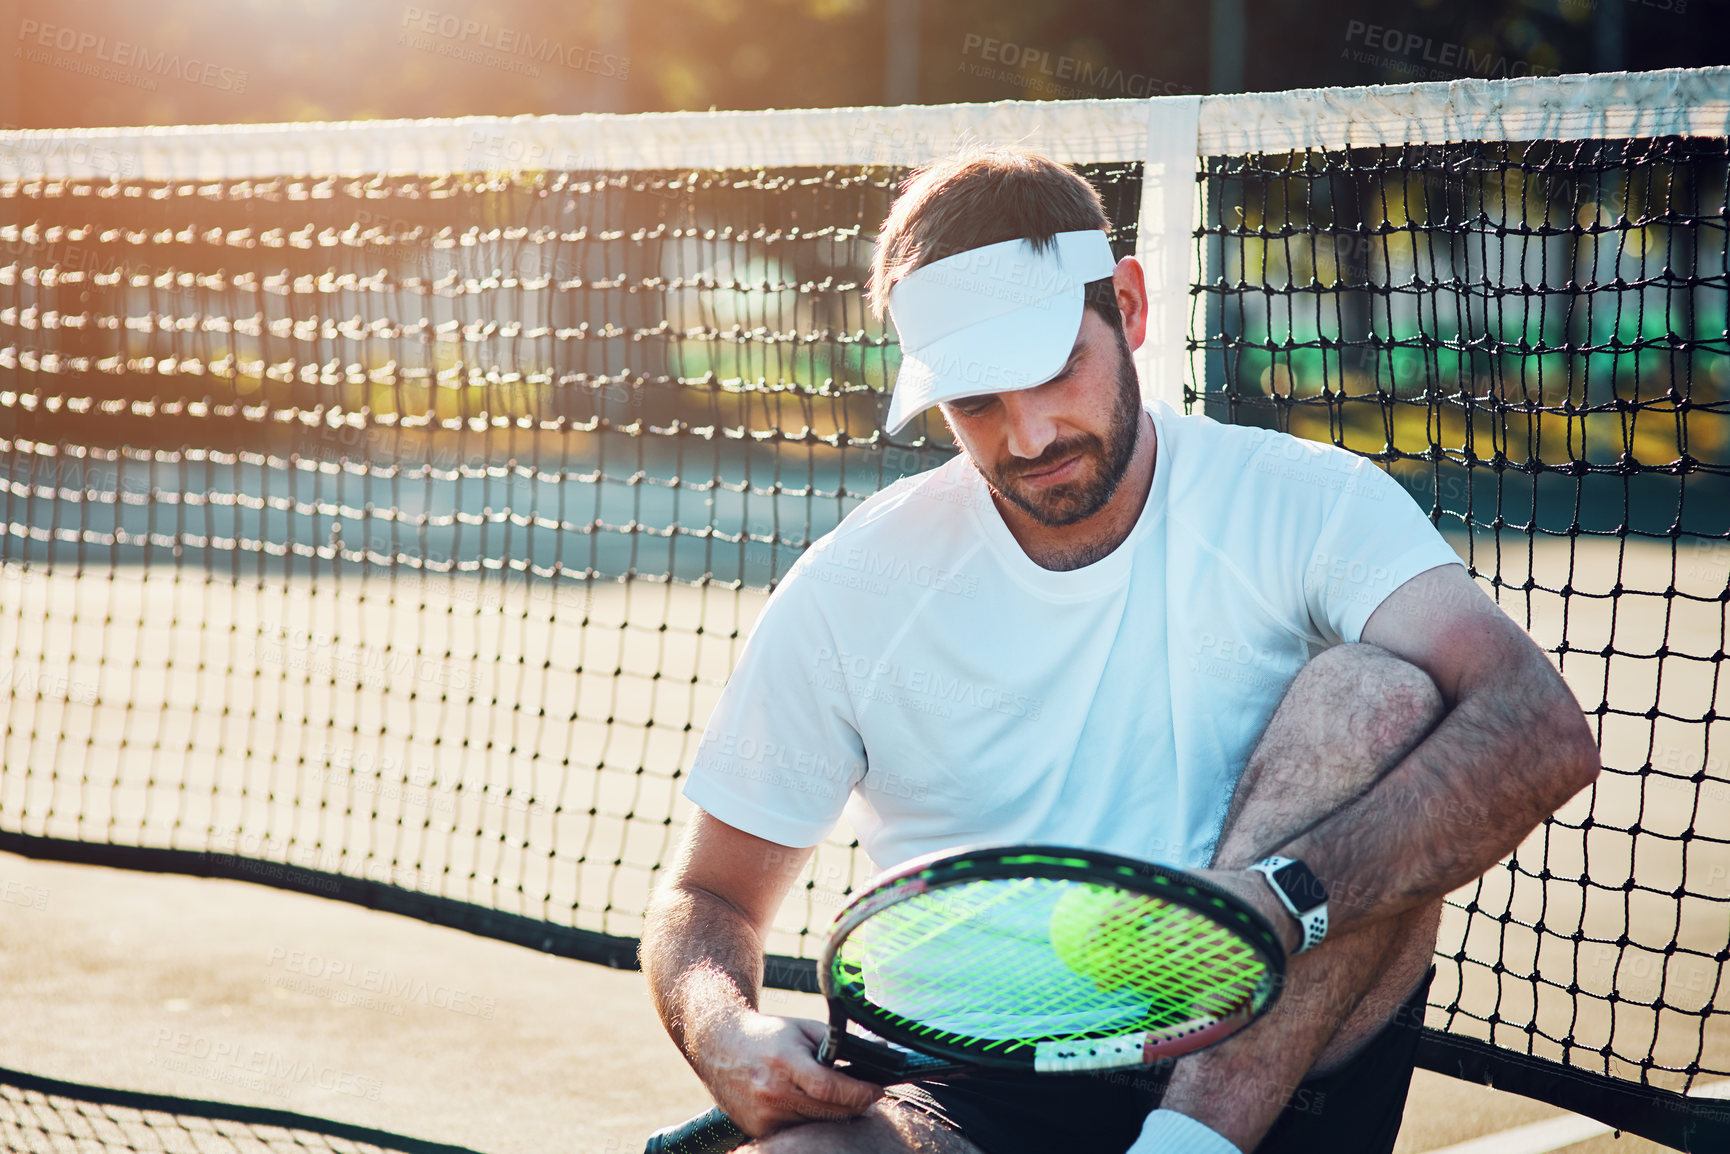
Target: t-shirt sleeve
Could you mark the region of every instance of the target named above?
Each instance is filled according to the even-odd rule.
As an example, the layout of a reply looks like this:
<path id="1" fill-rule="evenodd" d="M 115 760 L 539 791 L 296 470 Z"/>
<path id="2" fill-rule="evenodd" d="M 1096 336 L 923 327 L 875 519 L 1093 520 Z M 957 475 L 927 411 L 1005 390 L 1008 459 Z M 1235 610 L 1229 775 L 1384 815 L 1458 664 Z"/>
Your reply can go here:
<path id="1" fill-rule="evenodd" d="M 766 604 L 704 731 L 683 792 L 690 801 L 717 819 L 760 838 L 795 848 L 819 843 L 838 820 L 854 786 L 864 773 L 866 760 L 844 679 L 833 674 L 833 639 L 812 580 L 797 566 Z"/>
<path id="2" fill-rule="evenodd" d="M 1438 566 L 1460 563 L 1460 558 L 1403 487 L 1374 463 L 1360 457 L 1343 467 L 1338 460 L 1351 455 L 1329 448 L 1331 478 L 1340 482 L 1314 537 L 1303 575 L 1304 596 L 1313 630 L 1329 643 L 1359 641 L 1365 625 L 1377 607 L 1407 580 Z"/>

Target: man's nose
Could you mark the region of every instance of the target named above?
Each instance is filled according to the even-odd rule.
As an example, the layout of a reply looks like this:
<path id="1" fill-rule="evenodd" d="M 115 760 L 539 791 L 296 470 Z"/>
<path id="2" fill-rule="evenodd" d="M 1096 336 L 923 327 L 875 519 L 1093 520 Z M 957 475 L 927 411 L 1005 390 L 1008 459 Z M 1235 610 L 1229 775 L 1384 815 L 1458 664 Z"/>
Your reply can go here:
<path id="1" fill-rule="evenodd" d="M 1056 439 L 1057 423 L 1048 398 L 1038 395 L 1046 390 L 1035 388 L 1002 394 L 1000 399 L 1006 422 L 1006 447 L 1012 455 L 1029 460 L 1038 458 Z"/>

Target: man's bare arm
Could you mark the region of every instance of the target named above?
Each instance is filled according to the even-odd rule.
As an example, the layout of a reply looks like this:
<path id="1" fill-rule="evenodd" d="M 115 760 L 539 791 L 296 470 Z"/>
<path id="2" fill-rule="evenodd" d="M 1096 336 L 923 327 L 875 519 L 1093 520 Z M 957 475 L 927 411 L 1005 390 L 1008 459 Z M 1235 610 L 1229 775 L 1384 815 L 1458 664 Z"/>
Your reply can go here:
<path id="1" fill-rule="evenodd" d="M 1594 780 L 1599 768 L 1598 750 L 1575 698 L 1540 648 L 1455 565 L 1420 574 L 1397 590 L 1374 612 L 1361 637 L 1427 672 L 1441 693 L 1449 711 L 1433 732 L 1365 794 L 1269 852 L 1305 860 L 1329 890 L 1330 934 L 1344 933 L 1361 922 L 1393 916 L 1469 882 L 1510 851 L 1544 818 Z"/>
<path id="2" fill-rule="evenodd" d="M 690 1061 L 695 1061 L 695 1042 L 714 1019 L 757 1009 L 764 959 L 762 934 L 788 885 L 809 856 L 809 852 L 780 847 L 745 834 L 698 810 L 668 874 L 651 896 L 639 952 L 657 1009 L 671 1037 Z"/>
<path id="3" fill-rule="evenodd" d="M 666 878 L 657 888 L 646 913 L 640 953 L 654 1003 L 670 1035 L 723 1108 L 749 1133 L 761 1134 L 796 1121 L 858 1114 L 880 1094 L 880 1089 L 817 1064 L 813 1052 L 824 1031 L 821 1023 L 764 1015 L 757 1011 L 764 963 L 764 936 L 783 897 L 811 854 L 811 849 L 789 849 L 749 835 L 698 810 Z"/>

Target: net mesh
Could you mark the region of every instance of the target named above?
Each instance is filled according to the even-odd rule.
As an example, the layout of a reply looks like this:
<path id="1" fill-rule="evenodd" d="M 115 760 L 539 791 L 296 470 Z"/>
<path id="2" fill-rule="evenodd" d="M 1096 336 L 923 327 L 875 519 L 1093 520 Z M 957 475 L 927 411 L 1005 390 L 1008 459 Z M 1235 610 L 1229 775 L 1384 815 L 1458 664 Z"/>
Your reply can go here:
<path id="1" fill-rule="evenodd" d="M 300 1154 L 309 1150 L 343 1154 L 473 1154 L 456 1148 L 274 1111 L 140 1095 L 45 1080 L 0 1069 L 0 1150 L 22 1154 L 88 1154 L 115 1150 L 151 1154 Z"/>
<path id="2" fill-rule="evenodd" d="M 867 222 L 882 219 L 893 172 L 534 173 L 370 180 L 34 184 L 0 199 L 17 253 L 0 288 L 12 389 L 5 396 L 12 747 L 0 802 L 10 827 L 54 836 L 198 849 L 378 880 L 619 936 L 635 936 L 652 871 L 668 855 L 677 776 L 762 596 L 802 548 L 897 472 L 897 458 L 873 443 L 887 341 L 858 302 Z"/>
<path id="3" fill-rule="evenodd" d="M 679 774 L 768 591 L 803 549 L 877 489 L 954 453 L 935 422 L 891 441 L 880 428 L 898 351 L 860 299 L 871 241 L 905 165 L 854 161 L 919 147 L 893 111 L 853 118 L 847 163 L 733 161 L 608 167 L 583 158 L 410 171 L 310 165 L 343 126 L 297 133 L 277 174 L 168 176 L 60 171 L 32 137 L 1 137 L 0 332 L 0 656 L 5 688 L 0 830 L 12 846 L 177 849 L 238 877 L 351 880 L 624 942 L 637 936 L 645 897 L 685 818 Z M 1519 89 L 1468 144 L 1215 148 L 1185 162 L 1197 188 L 1189 406 L 1339 444 L 1382 462 L 1449 534 L 1481 583 L 1556 656 L 1598 733 L 1608 771 L 1499 867 L 1450 899 L 1430 1026 L 1627 1082 L 1679 1090 L 1730 1072 L 1725 973 L 1730 861 L 1724 636 L 1730 576 L 1730 347 L 1726 347 L 1726 135 L 1509 140 Z M 771 936 L 770 981 L 805 981 L 827 925 L 867 870 L 845 835 L 822 845 Z M 1143 112 L 1130 145 L 1071 150 L 1106 197 L 1119 252 L 1141 251 Z M 1030 139 L 1063 108 L 994 106 L 988 139 Z M 791 138 L 808 114 L 764 114 Z"/>
<path id="4" fill-rule="evenodd" d="M 1451 536 L 1474 573 L 1557 660 L 1598 735 L 1605 771 L 1594 789 L 1563 808 L 1505 864 L 1451 899 L 1432 997 L 1448 1029 L 1614 1076 L 1676 1087 L 1688 1075 L 1730 1068 L 1724 971 L 1730 900 L 1730 685 L 1723 676 L 1730 522 L 1730 352 L 1726 339 L 1726 139 L 1668 138 L 1630 141 L 1497 142 L 1209 158 L 1202 177 L 1208 223 L 1199 240 L 1209 276 L 1196 300 L 1211 390 L 1188 398 L 1231 422 L 1271 425 L 1380 460 Z M 1435 820 L 1470 823 L 1473 812 L 1431 814 Z"/>

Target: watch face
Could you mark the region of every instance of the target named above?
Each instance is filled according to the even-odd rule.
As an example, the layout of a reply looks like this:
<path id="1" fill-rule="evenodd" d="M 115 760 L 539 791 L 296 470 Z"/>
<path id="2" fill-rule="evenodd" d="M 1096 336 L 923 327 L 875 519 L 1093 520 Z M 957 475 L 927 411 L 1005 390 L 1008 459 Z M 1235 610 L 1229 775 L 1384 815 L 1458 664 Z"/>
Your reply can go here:
<path id="1" fill-rule="evenodd" d="M 1273 878 L 1299 911 L 1307 911 L 1325 903 L 1327 896 L 1325 889 L 1306 864 L 1295 860 L 1273 871 Z"/>

